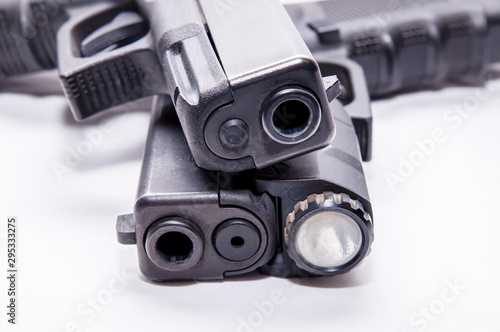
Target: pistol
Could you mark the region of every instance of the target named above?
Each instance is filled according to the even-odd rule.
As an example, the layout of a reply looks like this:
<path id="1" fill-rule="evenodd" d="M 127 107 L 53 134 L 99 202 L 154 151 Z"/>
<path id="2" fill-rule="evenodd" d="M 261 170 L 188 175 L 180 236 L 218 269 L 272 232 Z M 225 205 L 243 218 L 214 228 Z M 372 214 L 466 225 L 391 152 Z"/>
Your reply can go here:
<path id="1" fill-rule="evenodd" d="M 158 97 L 155 102 L 134 213 L 118 217 L 116 229 L 119 243 L 137 245 L 140 269 L 147 278 L 156 281 L 183 280 L 213 280 L 258 270 L 265 274 L 280 277 L 309 276 L 329 276 L 348 272 L 362 261 L 369 252 L 373 237 L 372 210 L 361 162 L 361 157 L 354 126 L 340 102 L 334 101 L 331 105 L 337 125 L 337 138 L 327 147 L 263 169 L 229 174 L 221 171 L 215 172 L 199 168 L 190 154 L 189 146 L 175 115 L 175 108 L 168 98 Z"/>
<path id="2" fill-rule="evenodd" d="M 330 276 L 350 271 L 366 257 L 373 241 L 373 213 L 361 164 L 371 158 L 372 117 L 369 98 L 437 83 L 460 76 L 478 73 L 492 63 L 500 60 L 500 4 L 493 1 L 378 1 L 356 0 L 345 2 L 330 0 L 283 6 L 274 0 L 232 1 L 207 0 L 165 1 L 74 1 L 51 7 L 52 1 L 31 0 L 25 2 L 5 1 L 0 11 L 0 79 L 56 67 L 75 119 L 84 120 L 119 105 L 156 94 L 139 186 L 139 192 L 133 213 L 119 217 L 116 225 L 119 243 L 137 245 L 140 269 L 150 280 L 213 280 L 257 270 L 265 274 L 282 277 L 305 276 Z"/>
<path id="3" fill-rule="evenodd" d="M 70 2 L 51 11 L 50 4 L 55 1 L 34 1 L 24 3 L 7 2 L 7 7 L 0 16 L 1 32 L 9 43 L 1 49 L 7 56 L 0 66 L 4 76 L 14 75 L 54 67 L 57 58 L 60 79 L 75 119 L 83 120 L 116 106 L 154 95 L 167 95 L 171 97 L 194 159 L 199 167 L 212 170 L 237 171 L 265 167 L 327 146 L 336 134 L 328 103 L 341 94 L 340 83 L 335 76 L 323 78 L 318 65 L 283 6 L 276 0 L 238 1 L 228 8 L 221 7 L 219 0 L 152 1 L 116 1 Z M 16 43 L 12 31 L 21 34 L 29 30 L 24 16 L 38 17 L 45 12 L 48 20 L 23 44 Z"/>

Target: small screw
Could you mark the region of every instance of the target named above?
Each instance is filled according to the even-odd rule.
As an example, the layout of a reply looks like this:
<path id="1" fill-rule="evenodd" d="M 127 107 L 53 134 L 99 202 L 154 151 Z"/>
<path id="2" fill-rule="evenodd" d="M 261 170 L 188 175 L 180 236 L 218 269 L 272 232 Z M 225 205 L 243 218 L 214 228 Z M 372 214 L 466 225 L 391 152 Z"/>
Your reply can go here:
<path id="1" fill-rule="evenodd" d="M 228 148 L 238 148 L 244 145 L 248 141 L 249 135 L 249 128 L 247 124 L 243 121 L 239 119 L 232 119 L 225 122 L 220 128 L 219 133 L 219 137 L 224 146 Z"/>

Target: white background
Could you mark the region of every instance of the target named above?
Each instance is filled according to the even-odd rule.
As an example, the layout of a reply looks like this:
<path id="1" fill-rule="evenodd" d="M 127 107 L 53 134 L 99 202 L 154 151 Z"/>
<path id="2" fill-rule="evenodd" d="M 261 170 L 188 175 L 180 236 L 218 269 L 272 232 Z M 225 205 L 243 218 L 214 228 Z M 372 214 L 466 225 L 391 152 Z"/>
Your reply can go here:
<path id="1" fill-rule="evenodd" d="M 478 78 L 397 96 L 374 102 L 374 158 L 365 168 L 375 214 L 375 240 L 371 254 L 360 267 L 346 275 L 331 278 L 281 279 L 252 274 L 219 282 L 153 284 L 139 274 L 135 248 L 117 244 L 115 232 L 116 215 L 132 212 L 149 120 L 148 111 L 130 112 L 85 124 L 74 123 L 59 89 L 55 73 L 0 84 L 0 200 L 1 268 L 6 271 L 6 219 L 13 214 L 19 218 L 19 240 L 18 325 L 13 328 L 6 323 L 7 283 L 2 276 L 0 284 L 1 330 L 16 331 L 317 331 L 500 331 L 500 192 L 500 131 L 500 80 L 491 79 L 485 87 L 480 87 Z M 85 142 L 89 131 L 103 135 L 90 152 L 58 178 L 54 168 L 55 163 L 64 164 L 67 153 Z M 445 139 L 431 147 L 428 141 L 436 130 L 441 130 Z M 399 169 L 401 164 L 409 160 L 420 164 L 412 169 Z M 402 176 L 392 188 L 387 178 L 388 174 Z M 461 106 L 465 111 L 459 118 L 452 110 Z M 418 145 L 426 141 L 427 156 Z"/>

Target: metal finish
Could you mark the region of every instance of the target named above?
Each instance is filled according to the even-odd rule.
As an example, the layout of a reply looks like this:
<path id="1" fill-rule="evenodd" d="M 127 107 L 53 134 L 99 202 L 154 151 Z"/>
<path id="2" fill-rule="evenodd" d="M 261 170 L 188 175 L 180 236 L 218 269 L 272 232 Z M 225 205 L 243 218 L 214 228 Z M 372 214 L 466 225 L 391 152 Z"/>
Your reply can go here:
<path id="1" fill-rule="evenodd" d="M 198 166 L 206 169 L 232 172 L 263 167 L 319 149 L 329 144 L 334 136 L 334 127 L 328 102 L 339 94 L 332 92 L 340 89 L 324 85 L 318 65 L 279 0 L 241 1 L 229 11 L 221 11 L 218 0 L 154 1 L 138 0 L 103 0 L 89 2 L 79 1 L 60 6 L 50 25 L 40 30 L 37 37 L 30 40 L 30 50 L 18 65 L 15 53 L 28 50 L 20 46 L 0 46 L 7 58 L 1 68 L 5 77 L 54 67 L 57 58 L 61 81 L 75 119 L 84 120 L 111 108 L 153 95 L 169 95 L 172 99 L 192 154 Z M 310 95 L 308 105 L 315 105 L 302 115 L 295 111 L 280 117 L 280 121 L 291 130 L 300 131 L 293 126 L 295 116 L 304 117 L 303 123 L 296 124 L 305 132 L 292 139 L 286 135 L 278 135 L 268 117 L 262 118 L 263 113 L 274 113 L 265 102 L 277 91 L 294 87 Z M 26 8 L 9 1 L 0 15 L 0 21 L 19 30 L 23 29 L 22 13 L 35 14 L 37 8 L 50 6 L 48 1 L 32 0 Z M 232 119 L 243 121 L 249 129 L 244 128 L 244 141 L 232 143 L 219 134 L 221 126 Z M 304 93 L 288 93 L 283 102 L 294 101 L 300 111 L 305 108 L 300 105 Z M 10 16 L 20 19 L 13 23 L 8 20 Z"/>
<path id="2" fill-rule="evenodd" d="M 268 262 L 276 251 L 276 233 L 275 208 L 272 199 L 265 193 L 257 195 L 240 184 L 225 180 L 227 175 L 198 168 L 190 155 L 189 148 L 176 117 L 175 110 L 169 98 L 158 97 L 156 102 L 141 175 L 138 196 L 133 215 L 119 217 L 117 224 L 118 239 L 124 244 L 137 244 L 140 269 L 147 278 L 158 281 L 187 279 L 206 280 L 221 279 L 226 276 L 240 274 L 251 271 Z M 157 250 L 158 241 L 162 235 L 168 233 L 180 233 L 188 237 L 193 246 L 179 251 L 169 249 Z M 220 247 L 215 245 L 218 241 L 217 234 L 231 239 L 238 237 L 248 240 L 249 247 L 243 246 L 244 252 L 240 255 L 227 254 L 219 255 Z M 258 242 L 252 239 L 247 230 L 233 227 L 222 233 L 220 227 L 235 219 L 249 223 L 251 228 L 259 234 Z M 185 242 L 179 245 L 185 247 Z M 178 241 L 175 237 L 171 241 Z"/>
<path id="3" fill-rule="evenodd" d="M 306 155 L 281 163 L 279 168 L 264 169 L 257 173 L 255 183 L 255 191 L 268 193 L 279 201 L 278 235 L 279 241 L 278 251 L 271 261 L 259 270 L 263 273 L 280 277 L 288 277 L 310 275 L 333 275 L 347 272 L 359 264 L 368 253 L 373 239 L 372 209 L 363 170 L 360 151 L 354 126 L 345 109 L 338 101 L 333 101 L 331 107 L 337 126 L 336 138 L 328 147 Z M 355 261 L 341 269 L 326 271 L 299 266 L 288 252 L 286 241 L 287 217 L 295 208 L 297 204 L 307 199 L 312 195 L 320 195 L 326 192 L 331 192 L 343 196 L 349 204 L 351 199 L 360 203 L 364 207 L 361 216 L 363 221 L 364 237 L 363 249 Z M 344 213 L 353 213 L 357 215 L 362 211 L 342 202 L 335 207 Z M 298 214 L 299 219 L 304 215 Z"/>
<path id="4" fill-rule="evenodd" d="M 249 171 L 232 174 L 206 171 L 197 167 L 191 159 L 188 146 L 176 121 L 173 105 L 163 97 L 157 101 L 144 160 L 137 201 L 131 226 L 131 217 L 119 217 L 117 225 L 118 238 L 122 243 L 130 244 L 133 237 L 138 248 L 140 266 L 144 276 L 154 280 L 198 279 L 217 279 L 261 268 L 263 273 L 284 277 L 300 275 L 332 275 L 346 272 L 358 265 L 368 253 L 373 239 L 372 211 L 361 163 L 361 157 L 354 127 L 342 104 L 334 100 L 330 106 L 334 112 L 337 125 L 337 137 L 328 147 L 259 171 Z M 363 220 L 363 247 L 356 259 L 340 269 L 324 271 L 303 266 L 288 250 L 286 229 L 292 231 L 293 227 L 288 216 L 300 202 L 315 194 L 319 195 L 328 191 L 334 192 L 342 199 L 329 205 L 318 206 L 318 210 L 334 209 Z M 155 245 L 162 234 L 169 231 L 183 233 L 189 237 L 193 245 L 175 254 L 175 259 L 165 259 L 165 251 L 155 254 Z M 185 228 L 170 228 L 161 223 L 176 221 L 175 226 Z M 297 223 L 304 217 L 297 211 Z M 202 252 L 199 262 L 195 254 Z M 199 231 L 199 235 L 194 234 L 193 226 Z M 177 224 L 182 217 L 182 226 Z M 165 231 L 157 235 L 158 229 Z M 182 230 L 189 228 L 191 233 Z"/>

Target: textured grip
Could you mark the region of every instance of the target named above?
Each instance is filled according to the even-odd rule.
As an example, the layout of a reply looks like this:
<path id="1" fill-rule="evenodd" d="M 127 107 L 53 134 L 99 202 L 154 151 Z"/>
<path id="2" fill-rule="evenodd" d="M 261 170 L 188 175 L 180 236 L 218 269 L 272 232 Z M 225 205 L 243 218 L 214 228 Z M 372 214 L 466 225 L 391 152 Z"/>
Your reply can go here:
<path id="1" fill-rule="evenodd" d="M 345 54 L 363 67 L 368 87 L 371 95 L 381 95 L 396 91 L 439 82 L 459 76 L 478 73 L 489 64 L 500 60 L 500 2 L 488 0 L 470 1 L 454 1 L 438 0 L 421 2 L 378 0 L 356 0 L 346 1 L 331 0 L 309 5 L 291 6 L 290 10 L 295 19 L 296 24 L 303 27 L 309 25 L 318 35 L 311 37 L 310 30 L 302 29 L 303 35 L 315 55 L 335 49 L 343 49 Z M 297 7 L 302 15 L 297 15 Z"/>
<path id="2" fill-rule="evenodd" d="M 6 10 L 0 10 L 0 73 L 1 77 L 7 77 L 21 74 L 27 71 L 27 67 L 23 60 L 19 55 L 20 51 L 16 44 L 20 40 L 16 40 L 12 25 L 16 23 L 9 21 L 10 13 Z"/>
<path id="3" fill-rule="evenodd" d="M 422 8 L 418 8 L 387 16 L 387 21 L 371 28 L 367 28 L 361 24 L 354 29 L 348 27 L 340 28 L 343 33 L 342 39 L 347 43 L 348 54 L 351 58 L 361 64 L 365 71 L 368 86 L 372 95 L 385 94 L 396 90 L 416 87 L 463 75 L 477 73 L 489 62 L 487 30 L 487 22 L 484 10 L 481 6 L 465 4 L 452 7 L 439 2 Z M 376 22 L 377 18 L 372 16 L 365 19 L 369 27 L 370 21 Z M 323 6 L 332 6 L 330 2 Z"/>
<path id="4" fill-rule="evenodd" d="M 43 70 L 55 68 L 57 63 L 56 44 L 56 33 L 58 29 L 68 17 L 64 7 L 59 5 L 57 6 L 49 5 L 48 1 L 31 1 L 23 2 L 8 0 L 3 2 L 0 8 L 0 78 L 15 76 Z"/>
<path id="5" fill-rule="evenodd" d="M 377 0 L 353 0 L 347 1 L 331 0 L 327 0 L 320 3 L 328 19 L 338 24 L 351 21 L 358 19 L 366 20 L 370 18 L 383 17 L 381 16 L 386 14 L 393 15 L 390 13 L 408 9 L 414 7 L 420 3 L 436 3 L 448 1 L 449 0 L 435 0 L 413 1 L 399 1 Z"/>
<path id="6" fill-rule="evenodd" d="M 62 24 L 69 18 L 63 8 L 58 8 L 55 13 L 51 13 L 48 2 L 40 2 L 36 3 L 32 3 L 30 7 L 34 22 L 36 22 L 36 18 L 39 17 L 50 20 L 45 24 L 39 24 L 38 27 L 34 26 L 36 36 L 30 39 L 30 48 L 35 58 L 40 66 L 45 69 L 51 69 L 57 67 L 57 43 L 56 41 L 57 31 Z"/>

